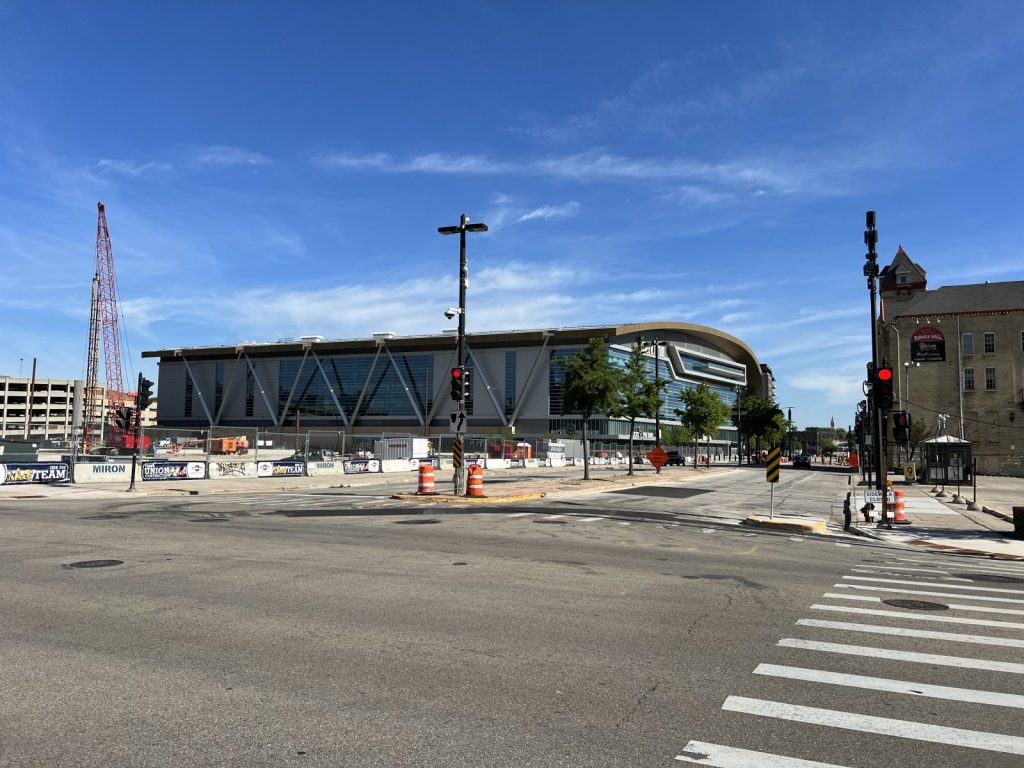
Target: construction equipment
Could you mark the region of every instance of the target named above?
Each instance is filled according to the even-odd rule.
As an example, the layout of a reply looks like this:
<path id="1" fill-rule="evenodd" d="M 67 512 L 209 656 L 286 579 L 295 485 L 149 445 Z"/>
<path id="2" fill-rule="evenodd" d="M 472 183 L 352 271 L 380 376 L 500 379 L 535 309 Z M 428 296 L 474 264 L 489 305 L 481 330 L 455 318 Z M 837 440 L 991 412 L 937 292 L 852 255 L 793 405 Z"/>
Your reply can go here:
<path id="1" fill-rule="evenodd" d="M 121 370 L 120 312 L 112 249 L 104 205 L 100 201 L 97 205 L 98 211 L 96 246 L 96 268 L 92 282 L 89 332 L 88 336 L 84 414 L 82 426 L 84 452 L 88 453 L 91 447 L 101 442 L 113 448 L 125 448 L 125 438 L 132 433 L 113 417 L 132 405 L 132 396 L 125 391 Z M 100 341 L 102 336 L 102 342 L 105 379 L 101 381 L 99 375 Z M 109 419 L 107 437 L 103 440 L 103 421 Z"/>
<path id="2" fill-rule="evenodd" d="M 243 455 L 248 453 L 249 449 L 248 437 L 244 436 L 235 437 L 213 438 L 209 440 L 209 454 L 234 454 Z"/>

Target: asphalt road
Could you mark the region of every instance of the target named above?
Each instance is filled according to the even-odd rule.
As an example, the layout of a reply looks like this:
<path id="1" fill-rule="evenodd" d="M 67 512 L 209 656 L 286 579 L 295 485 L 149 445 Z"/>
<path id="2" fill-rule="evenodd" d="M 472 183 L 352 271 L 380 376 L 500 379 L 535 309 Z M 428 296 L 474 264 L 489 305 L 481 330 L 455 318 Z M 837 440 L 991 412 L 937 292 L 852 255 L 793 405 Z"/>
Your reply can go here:
<path id="1" fill-rule="evenodd" d="M 385 487 L 185 499 L 19 501 L 0 505 L 0 766 L 316 765 L 321 766 L 661 766 L 679 765 L 766 766 L 769 753 L 842 766 L 1021 766 L 1024 734 L 1020 716 L 1024 651 L 1024 570 L 1018 565 L 896 549 L 869 541 L 784 535 L 736 527 L 735 520 L 765 502 L 764 480 L 750 470 L 679 483 L 677 496 L 611 492 L 480 511 L 389 501 Z M 793 472 L 785 475 L 775 499 L 784 514 L 827 514 L 845 491 L 845 477 Z M 934 612 L 892 607 L 875 600 L 901 597 L 962 606 Z M 906 692 L 880 691 L 867 678 L 911 682 Z M 68 567 L 109 558 L 124 562 L 108 567 Z M 673 518 L 643 522 L 644 511 Z M 939 592 L 927 598 L 895 590 Z"/>

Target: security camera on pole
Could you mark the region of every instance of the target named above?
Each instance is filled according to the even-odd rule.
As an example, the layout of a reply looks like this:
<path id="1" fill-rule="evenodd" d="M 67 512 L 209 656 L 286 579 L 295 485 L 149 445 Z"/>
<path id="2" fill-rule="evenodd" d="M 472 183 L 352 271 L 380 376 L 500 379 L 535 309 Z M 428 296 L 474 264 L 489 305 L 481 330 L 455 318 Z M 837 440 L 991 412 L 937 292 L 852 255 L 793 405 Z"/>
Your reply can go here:
<path id="1" fill-rule="evenodd" d="M 454 494 L 458 496 L 466 495 L 466 472 L 463 459 L 463 443 L 462 436 L 465 432 L 466 421 L 467 363 L 465 339 L 466 293 L 468 285 L 468 268 L 466 254 L 466 232 L 486 232 L 489 228 L 483 223 L 470 224 L 469 218 L 463 212 L 458 226 L 438 227 L 438 232 L 443 235 L 460 234 L 460 263 L 459 304 L 458 308 L 450 307 L 444 313 L 446 318 L 451 319 L 458 313 L 459 320 L 457 342 L 457 365 L 452 371 L 452 398 L 455 403 L 454 408 L 453 431 L 456 435 L 453 441 Z"/>

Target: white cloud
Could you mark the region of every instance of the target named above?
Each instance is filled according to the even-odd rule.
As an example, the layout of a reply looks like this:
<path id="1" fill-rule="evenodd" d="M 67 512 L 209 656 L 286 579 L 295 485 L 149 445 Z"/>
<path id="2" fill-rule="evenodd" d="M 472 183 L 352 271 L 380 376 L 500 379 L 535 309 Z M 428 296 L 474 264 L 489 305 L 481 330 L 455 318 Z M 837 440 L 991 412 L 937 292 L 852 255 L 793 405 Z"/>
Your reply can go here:
<path id="1" fill-rule="evenodd" d="M 207 165 L 223 167 L 240 166 L 261 166 L 269 164 L 270 160 L 265 155 L 239 147 L 222 145 L 213 145 L 200 150 L 192 162 L 198 165 Z"/>
<path id="2" fill-rule="evenodd" d="M 146 174 L 166 172 L 172 170 L 172 165 L 166 162 L 152 161 L 140 163 L 130 160 L 102 159 L 96 163 L 96 168 L 101 171 L 115 173 L 133 177 L 139 177 Z"/>
<path id="3" fill-rule="evenodd" d="M 522 215 L 517 219 L 517 223 L 537 219 L 549 220 L 566 218 L 575 214 L 579 209 L 579 202 L 571 201 L 563 205 L 559 206 L 545 205 L 527 212 Z"/>

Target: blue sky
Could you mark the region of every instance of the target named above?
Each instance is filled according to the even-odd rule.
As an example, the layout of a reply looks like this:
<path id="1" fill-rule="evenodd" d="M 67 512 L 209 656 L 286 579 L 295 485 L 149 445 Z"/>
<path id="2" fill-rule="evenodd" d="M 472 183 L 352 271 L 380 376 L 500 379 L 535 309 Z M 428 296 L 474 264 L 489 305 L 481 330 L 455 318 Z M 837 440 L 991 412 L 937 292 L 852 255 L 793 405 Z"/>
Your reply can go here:
<path id="1" fill-rule="evenodd" d="M 1024 279 L 1024 2 L 608 2 L 146 3 L 0 2 L 0 374 L 28 374 L 35 356 L 43 378 L 83 376 L 98 200 L 106 203 L 127 336 L 126 378 L 156 370 L 140 351 L 318 334 L 330 338 L 364 337 L 376 331 L 429 335 L 449 326 L 441 310 L 457 302 L 458 241 L 435 233 L 464 212 L 491 228 L 470 241 L 469 331 L 669 320 L 706 324 L 739 336 L 776 372 L 778 400 L 801 426 L 851 423 L 869 350 L 868 294 L 862 274 L 864 210 L 877 209 L 882 264 L 902 245 L 928 272 L 929 285 Z"/>

